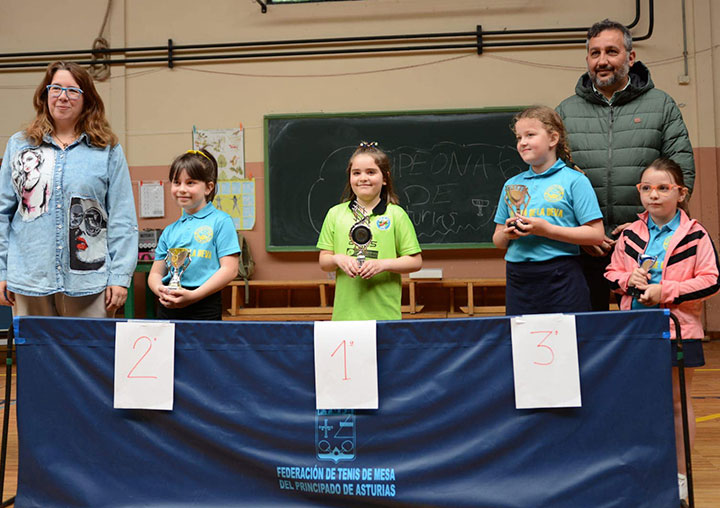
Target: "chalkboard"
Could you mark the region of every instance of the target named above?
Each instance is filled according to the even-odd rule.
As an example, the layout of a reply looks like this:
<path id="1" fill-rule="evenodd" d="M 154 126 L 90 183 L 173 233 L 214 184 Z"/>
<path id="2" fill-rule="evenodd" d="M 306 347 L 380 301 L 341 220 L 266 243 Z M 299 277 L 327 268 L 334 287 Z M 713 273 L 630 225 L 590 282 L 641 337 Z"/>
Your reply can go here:
<path id="1" fill-rule="evenodd" d="M 265 119 L 265 138 L 266 246 L 268 251 L 291 251 L 314 250 L 324 218 L 329 208 L 338 203 L 347 179 L 346 169 L 349 159 L 361 140 L 374 141 L 391 157 L 393 182 L 402 206 L 413 221 L 419 241 L 424 249 L 492 247 L 493 221 L 502 185 L 510 177 L 528 168 L 515 150 L 515 138 L 509 127 L 516 109 L 487 109 L 468 111 L 432 111 L 349 114 L 267 115 Z"/>

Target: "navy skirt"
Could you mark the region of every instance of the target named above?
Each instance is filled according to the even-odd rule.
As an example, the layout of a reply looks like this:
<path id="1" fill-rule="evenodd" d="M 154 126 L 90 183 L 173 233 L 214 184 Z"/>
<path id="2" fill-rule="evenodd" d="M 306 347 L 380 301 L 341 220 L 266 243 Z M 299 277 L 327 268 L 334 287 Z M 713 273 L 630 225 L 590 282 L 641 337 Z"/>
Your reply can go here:
<path id="1" fill-rule="evenodd" d="M 565 256 L 539 262 L 506 262 L 506 315 L 513 315 L 547 313 L 569 313 L 586 312 L 591 311 L 590 294 L 578 256 Z"/>

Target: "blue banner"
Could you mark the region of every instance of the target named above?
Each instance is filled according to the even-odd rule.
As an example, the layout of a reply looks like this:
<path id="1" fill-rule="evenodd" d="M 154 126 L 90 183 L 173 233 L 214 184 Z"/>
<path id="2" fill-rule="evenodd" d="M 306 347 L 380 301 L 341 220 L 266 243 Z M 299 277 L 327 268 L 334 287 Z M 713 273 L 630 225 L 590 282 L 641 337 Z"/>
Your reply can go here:
<path id="1" fill-rule="evenodd" d="M 188 322 L 176 324 L 174 407 L 173 411 L 113 410 L 114 321 L 53 318 L 17 318 L 19 462 L 18 507 L 325 506 L 552 507 L 674 507 L 678 506 L 667 315 L 659 310 L 577 315 L 577 327 L 582 399 L 582 408 L 515 410 L 509 318 L 403 321 L 378 323 L 379 410 L 315 411 L 312 323 L 272 323 Z"/>

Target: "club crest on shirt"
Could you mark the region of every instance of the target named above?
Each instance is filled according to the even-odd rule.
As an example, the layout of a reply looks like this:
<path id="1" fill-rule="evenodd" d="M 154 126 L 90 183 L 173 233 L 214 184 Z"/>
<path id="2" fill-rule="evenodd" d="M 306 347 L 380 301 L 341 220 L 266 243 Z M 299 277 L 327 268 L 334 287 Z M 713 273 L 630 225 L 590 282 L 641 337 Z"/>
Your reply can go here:
<path id="1" fill-rule="evenodd" d="M 382 216 L 377 219 L 376 224 L 377 228 L 380 230 L 386 230 L 390 228 L 391 222 L 389 217 L 387 216 Z"/>
<path id="2" fill-rule="evenodd" d="M 555 184 L 548 187 L 545 192 L 544 195 L 545 200 L 549 202 L 557 202 L 563 199 L 564 193 L 564 189 L 560 184 Z"/>
<path id="3" fill-rule="evenodd" d="M 201 243 L 206 243 L 212 240 L 213 236 L 213 229 L 209 226 L 205 225 L 200 227 L 195 230 L 194 235 L 195 240 Z"/>

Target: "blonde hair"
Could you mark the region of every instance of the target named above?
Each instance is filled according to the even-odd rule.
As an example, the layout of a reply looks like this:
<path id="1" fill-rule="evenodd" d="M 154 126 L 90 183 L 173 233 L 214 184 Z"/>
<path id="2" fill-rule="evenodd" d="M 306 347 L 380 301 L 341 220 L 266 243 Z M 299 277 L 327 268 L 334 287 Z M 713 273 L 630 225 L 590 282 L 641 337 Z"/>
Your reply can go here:
<path id="1" fill-rule="evenodd" d="M 55 127 L 48 108 L 48 95 L 46 86 L 52 83 L 55 73 L 60 70 L 69 71 L 83 92 L 83 109 L 76 123 L 75 130 L 76 134 L 86 133 L 91 144 L 97 147 L 103 148 L 109 145 L 114 147 L 118 142 L 118 138 L 113 132 L 105 116 L 104 104 L 94 85 L 92 78 L 84 68 L 73 62 L 56 61 L 48 65 L 45 75 L 35 92 L 33 102 L 36 112 L 36 117 L 24 131 L 25 137 L 36 146 L 41 145 L 44 135 L 54 133 Z"/>
<path id="2" fill-rule="evenodd" d="M 511 124 L 511 130 L 516 133 L 515 124 L 522 119 L 535 119 L 541 122 L 549 134 L 554 132 L 558 134 L 558 142 L 556 146 L 556 156 L 561 159 L 570 167 L 584 173 L 581 169 L 576 166 L 572 158 L 571 151 L 567 139 L 567 133 L 560 115 L 554 109 L 544 106 L 532 106 L 515 115 Z"/>

